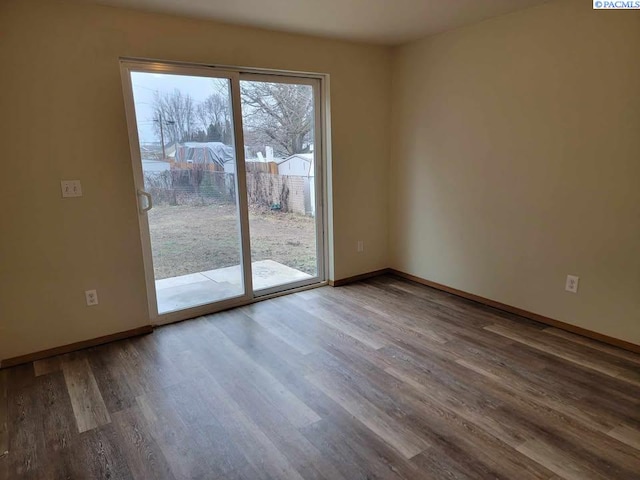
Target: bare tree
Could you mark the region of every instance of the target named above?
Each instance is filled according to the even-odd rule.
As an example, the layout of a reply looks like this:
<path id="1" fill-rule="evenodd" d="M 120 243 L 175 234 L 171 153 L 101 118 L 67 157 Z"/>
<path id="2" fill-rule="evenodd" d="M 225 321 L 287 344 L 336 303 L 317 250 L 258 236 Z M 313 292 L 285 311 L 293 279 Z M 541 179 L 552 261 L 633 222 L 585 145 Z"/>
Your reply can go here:
<path id="1" fill-rule="evenodd" d="M 175 89 L 172 93 L 164 93 L 156 92 L 154 96 L 154 127 L 159 136 L 162 128 L 166 139 L 169 143 L 180 142 L 191 139 L 196 123 L 196 109 L 192 97 L 188 94 L 182 93 L 179 89 Z"/>
<path id="2" fill-rule="evenodd" d="M 197 115 L 202 127 L 206 130 L 210 125 L 223 123 L 229 117 L 228 106 L 228 102 L 220 95 L 216 93 L 213 93 L 203 102 L 199 104 L 196 109 Z"/>
<path id="3" fill-rule="evenodd" d="M 231 110 L 228 99 L 228 96 L 221 93 L 215 92 L 208 97 L 205 101 L 197 105 L 196 109 L 196 113 L 204 134 L 209 141 L 219 141 L 227 144 L 231 144 L 232 133 Z"/>
<path id="4" fill-rule="evenodd" d="M 310 151 L 310 146 L 313 141 L 313 91 L 311 86 L 290 84 L 246 81 L 241 83 L 241 91 L 245 137 L 254 145 L 271 145 L 277 154 L 285 156 Z"/>
<path id="5" fill-rule="evenodd" d="M 313 91 L 311 86 L 280 83 L 246 81 L 241 83 L 242 111 L 246 143 L 259 150 L 268 145 L 272 146 L 276 154 L 282 156 L 310 152 L 313 141 Z M 196 104 L 191 96 L 176 89 L 170 93 L 156 92 L 154 99 L 154 122 L 156 133 L 169 143 L 191 141 L 220 141 L 228 145 L 233 142 L 233 122 L 228 88 L 228 84 L 214 83 L 214 92 L 201 103 Z"/>

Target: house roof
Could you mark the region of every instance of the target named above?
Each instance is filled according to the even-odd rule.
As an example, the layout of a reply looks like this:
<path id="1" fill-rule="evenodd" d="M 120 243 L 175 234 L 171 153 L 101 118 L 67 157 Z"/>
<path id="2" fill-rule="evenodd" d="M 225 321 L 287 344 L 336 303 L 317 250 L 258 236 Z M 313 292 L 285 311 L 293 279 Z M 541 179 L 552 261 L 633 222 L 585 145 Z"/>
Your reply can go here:
<path id="1" fill-rule="evenodd" d="M 294 154 L 284 159 L 273 160 L 278 164 L 280 164 L 297 157 L 303 160 L 308 162 L 312 162 L 314 157 L 314 153 L 297 153 L 299 154 Z"/>
<path id="2" fill-rule="evenodd" d="M 177 146 L 177 150 L 183 150 L 184 160 L 192 160 L 198 158 L 195 152 L 204 151 L 205 153 L 207 162 L 215 162 L 222 166 L 226 163 L 234 160 L 235 154 L 233 147 L 224 144 L 220 142 L 185 142 Z"/>

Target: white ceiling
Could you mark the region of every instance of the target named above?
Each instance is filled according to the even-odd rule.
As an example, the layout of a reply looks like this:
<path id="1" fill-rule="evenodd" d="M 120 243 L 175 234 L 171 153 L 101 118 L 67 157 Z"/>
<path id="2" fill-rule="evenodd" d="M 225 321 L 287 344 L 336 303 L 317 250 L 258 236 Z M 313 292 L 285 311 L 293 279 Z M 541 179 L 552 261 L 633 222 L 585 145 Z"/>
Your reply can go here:
<path id="1" fill-rule="evenodd" d="M 306 34 L 391 45 L 396 45 L 428 35 L 542 3 L 549 0 L 93 0 L 97 3 L 218 20 L 224 22 Z"/>

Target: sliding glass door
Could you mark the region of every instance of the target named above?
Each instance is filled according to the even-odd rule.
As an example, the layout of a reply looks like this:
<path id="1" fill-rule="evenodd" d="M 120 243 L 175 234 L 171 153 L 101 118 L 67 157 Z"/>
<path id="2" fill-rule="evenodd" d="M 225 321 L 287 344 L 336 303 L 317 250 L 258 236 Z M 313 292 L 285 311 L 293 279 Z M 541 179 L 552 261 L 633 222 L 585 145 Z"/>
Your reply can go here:
<path id="1" fill-rule="evenodd" d="M 243 128 L 245 143 L 246 184 L 248 197 L 252 271 L 253 286 L 257 293 L 276 291 L 284 286 L 313 283 L 321 278 L 322 266 L 321 240 L 322 212 L 320 189 L 316 188 L 316 178 L 320 178 L 319 132 L 316 127 L 319 123 L 319 80 L 259 75 L 241 75 L 240 82 Z"/>
<path id="2" fill-rule="evenodd" d="M 163 323 L 249 302 L 256 297 L 324 281 L 324 272 L 320 138 L 319 79 L 248 74 L 236 70 L 149 62 L 122 61 L 122 72 L 150 310 L 156 323 Z"/>

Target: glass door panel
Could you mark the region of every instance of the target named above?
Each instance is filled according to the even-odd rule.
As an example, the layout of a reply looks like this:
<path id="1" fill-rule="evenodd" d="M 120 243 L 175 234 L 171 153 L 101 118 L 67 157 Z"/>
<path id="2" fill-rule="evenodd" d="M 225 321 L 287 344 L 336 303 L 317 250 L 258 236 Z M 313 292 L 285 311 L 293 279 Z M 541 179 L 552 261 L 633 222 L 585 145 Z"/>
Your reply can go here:
<path id="1" fill-rule="evenodd" d="M 135 185 L 138 197 L 139 219 L 150 313 L 153 322 L 159 324 L 184 319 L 251 302 L 254 298 L 320 282 L 325 279 L 324 249 L 320 80 L 315 78 L 287 76 L 269 73 L 244 73 L 237 69 L 175 64 L 151 61 L 122 60 L 121 64 Z"/>
<path id="2" fill-rule="evenodd" d="M 145 218 L 155 287 L 157 311 L 159 315 L 244 296 L 240 204 L 238 200 L 236 140 L 234 130 L 232 83 L 230 78 L 134 70 L 129 75 L 135 118 L 142 178 L 139 187 L 141 213 Z"/>
<path id="3" fill-rule="evenodd" d="M 240 82 L 249 224 L 251 251 L 252 278 L 254 291 L 263 294 L 315 282 L 321 277 L 322 258 L 321 201 L 321 189 L 317 188 L 320 138 L 317 129 L 319 115 L 318 100 L 318 82 L 310 79 L 264 75 L 242 75 Z"/>

